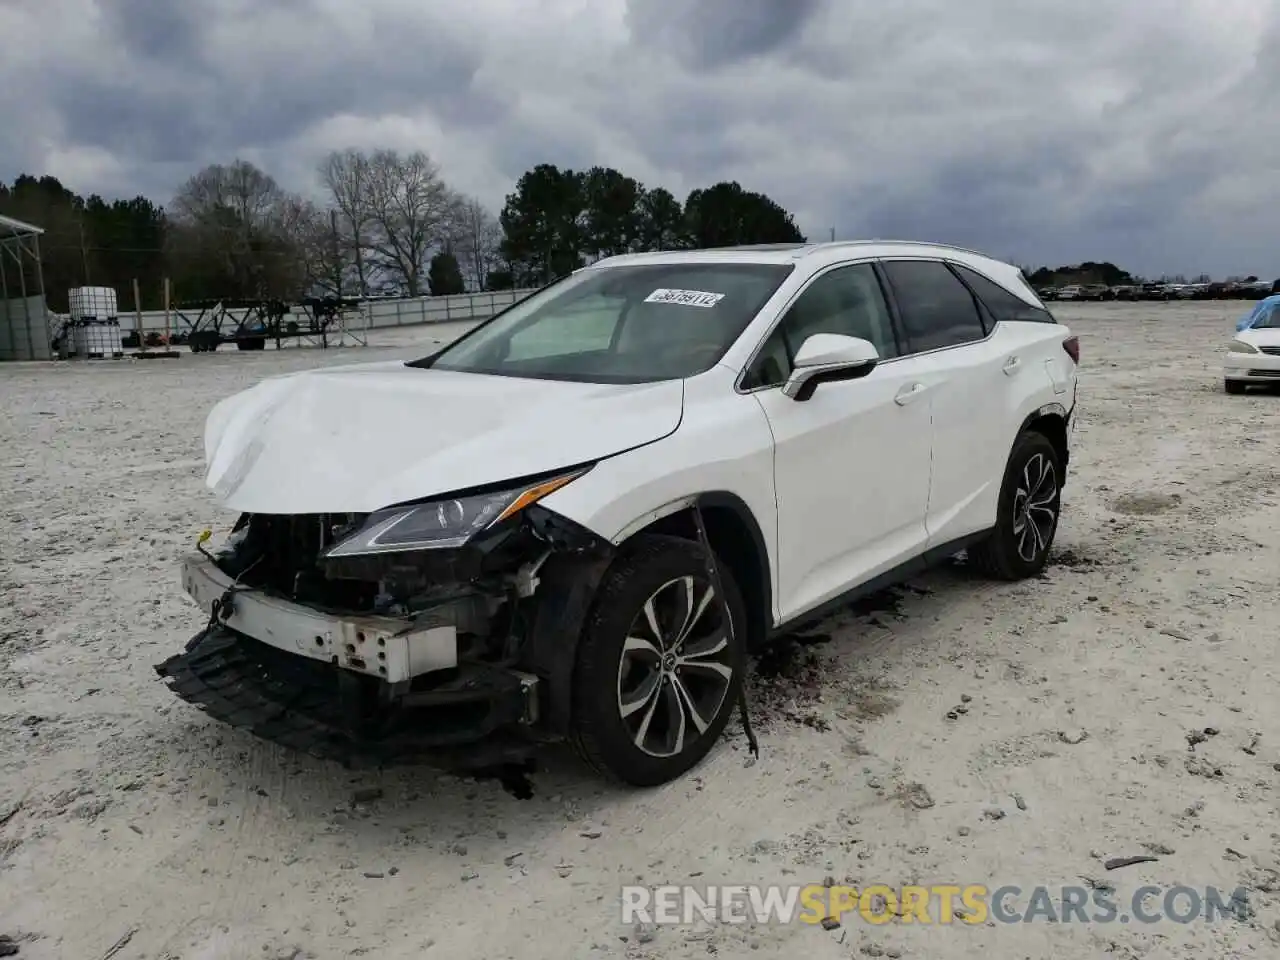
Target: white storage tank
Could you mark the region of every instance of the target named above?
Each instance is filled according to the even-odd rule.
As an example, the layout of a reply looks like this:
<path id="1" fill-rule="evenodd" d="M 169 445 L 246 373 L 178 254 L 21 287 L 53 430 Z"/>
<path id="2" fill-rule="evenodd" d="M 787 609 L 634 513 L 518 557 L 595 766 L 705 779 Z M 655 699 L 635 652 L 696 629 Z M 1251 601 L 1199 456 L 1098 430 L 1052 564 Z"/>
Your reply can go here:
<path id="1" fill-rule="evenodd" d="M 70 318 L 67 331 L 70 342 L 66 345 L 72 355 L 85 359 L 121 358 L 124 354 L 122 333 L 118 317 L 118 302 L 115 289 L 106 287 L 81 287 L 68 290 L 68 298 Z"/>
<path id="2" fill-rule="evenodd" d="M 72 320 L 85 319 L 118 319 L 118 302 L 116 292 L 112 287 L 81 287 L 68 290 L 69 312 Z"/>

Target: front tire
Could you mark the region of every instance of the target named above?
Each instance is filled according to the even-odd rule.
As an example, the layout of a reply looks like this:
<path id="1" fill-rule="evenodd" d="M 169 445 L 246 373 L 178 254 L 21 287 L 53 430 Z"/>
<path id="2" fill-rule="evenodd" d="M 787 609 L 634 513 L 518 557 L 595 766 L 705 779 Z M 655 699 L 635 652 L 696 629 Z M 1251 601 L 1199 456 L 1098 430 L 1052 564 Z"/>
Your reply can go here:
<path id="1" fill-rule="evenodd" d="M 739 589 L 726 565 L 717 563 L 719 578 L 728 603 L 733 629 L 725 629 L 724 606 L 713 590 L 703 548 L 697 543 L 670 536 L 642 535 L 610 568 L 600 586 L 592 616 L 579 643 L 573 683 L 573 741 L 581 757 L 601 775 L 635 786 L 656 786 L 678 778 L 702 760 L 718 741 L 737 701 L 745 667 L 746 611 Z"/>
<path id="2" fill-rule="evenodd" d="M 1242 381 L 1230 379 L 1224 379 L 1224 389 L 1227 394 L 1236 395 L 1242 394 L 1246 392 L 1246 384 Z"/>
<path id="3" fill-rule="evenodd" d="M 969 550 L 969 561 L 979 572 L 994 579 L 1019 580 L 1038 575 L 1046 565 L 1060 516 L 1062 468 L 1058 452 L 1048 438 L 1037 432 L 1024 432 L 1015 441 L 1005 472 L 999 497 L 996 525 L 987 538 Z"/>

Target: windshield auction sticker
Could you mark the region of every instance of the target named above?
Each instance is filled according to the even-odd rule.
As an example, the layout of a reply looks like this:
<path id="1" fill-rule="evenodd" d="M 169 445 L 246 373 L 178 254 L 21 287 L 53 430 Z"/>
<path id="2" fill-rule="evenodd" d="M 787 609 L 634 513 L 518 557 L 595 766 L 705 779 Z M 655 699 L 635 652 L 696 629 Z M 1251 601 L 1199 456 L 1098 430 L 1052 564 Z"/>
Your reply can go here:
<path id="1" fill-rule="evenodd" d="M 724 296 L 724 294 L 690 290 L 659 288 L 646 297 L 644 302 L 653 303 L 660 303 L 708 308 L 714 307 Z"/>

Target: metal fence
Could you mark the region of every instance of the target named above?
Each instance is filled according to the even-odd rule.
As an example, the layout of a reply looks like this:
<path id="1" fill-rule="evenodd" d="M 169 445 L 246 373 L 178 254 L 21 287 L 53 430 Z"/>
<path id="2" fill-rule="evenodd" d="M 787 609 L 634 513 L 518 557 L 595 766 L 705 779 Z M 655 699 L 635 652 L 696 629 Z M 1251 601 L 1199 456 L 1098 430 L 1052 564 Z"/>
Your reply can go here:
<path id="1" fill-rule="evenodd" d="M 437 297 L 424 297 L 389 300 L 378 299 L 365 301 L 361 308 L 364 322 L 360 325 L 367 329 L 390 329 L 424 324 L 486 319 L 515 302 L 533 293 L 534 288 Z M 199 314 L 198 310 L 184 310 L 179 306 L 170 310 L 169 329 L 172 333 L 186 332 Z M 143 333 L 165 331 L 165 311 L 143 311 L 140 315 Z M 123 330 L 130 331 L 137 327 L 137 313 L 122 311 L 118 319 Z M 227 317 L 234 323 L 241 319 L 246 311 L 228 310 Z M 299 316 L 299 322 L 305 326 L 305 319 Z"/>

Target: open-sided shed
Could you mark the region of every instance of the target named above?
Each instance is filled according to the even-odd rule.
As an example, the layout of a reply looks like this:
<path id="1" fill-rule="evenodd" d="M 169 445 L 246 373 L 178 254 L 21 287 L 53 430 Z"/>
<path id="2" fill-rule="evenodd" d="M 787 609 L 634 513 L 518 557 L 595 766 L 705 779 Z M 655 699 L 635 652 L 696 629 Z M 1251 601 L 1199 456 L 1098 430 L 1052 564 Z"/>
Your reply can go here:
<path id="1" fill-rule="evenodd" d="M 39 239 L 43 232 L 41 228 L 0 214 L 0 360 L 52 360 L 52 348 L 41 261 Z"/>

